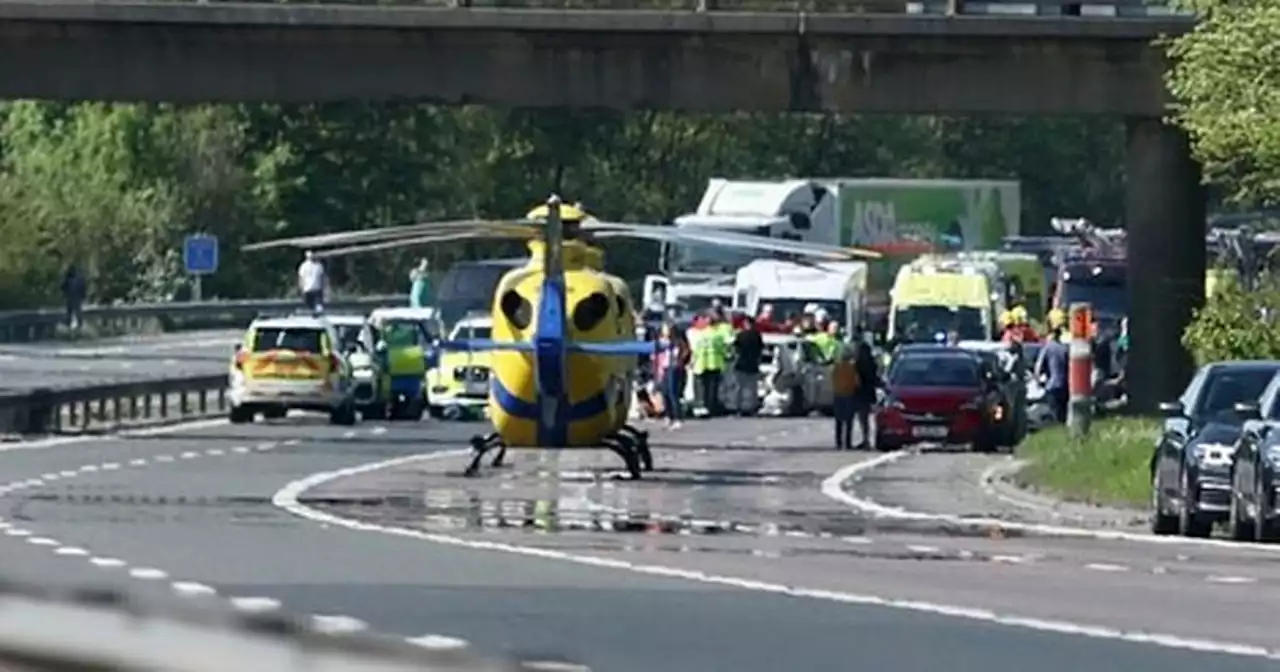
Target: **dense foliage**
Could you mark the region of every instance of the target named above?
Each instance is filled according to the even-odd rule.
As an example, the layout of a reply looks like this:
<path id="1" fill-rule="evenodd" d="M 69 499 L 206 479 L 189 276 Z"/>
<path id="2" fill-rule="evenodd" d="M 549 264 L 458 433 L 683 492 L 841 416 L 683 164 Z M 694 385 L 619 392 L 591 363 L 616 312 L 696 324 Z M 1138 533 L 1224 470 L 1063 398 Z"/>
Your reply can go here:
<path id="1" fill-rule="evenodd" d="M 1111 222 L 1122 212 L 1122 131 L 1114 120 L 1024 120 L 748 115 L 701 117 L 660 113 L 541 112 L 397 105 L 194 107 L 17 102 L 0 105 L 0 235 L 0 309 L 57 302 L 60 271 L 70 262 L 88 269 L 91 302 L 182 297 L 188 288 L 181 270 L 180 241 L 187 232 L 215 233 L 224 241 L 221 271 L 205 283 L 206 296 L 278 295 L 287 290 L 296 259 L 293 253 L 242 255 L 235 250 L 242 242 L 276 236 L 401 223 L 418 217 L 517 216 L 552 190 L 583 201 L 600 216 L 654 221 L 694 209 L 710 176 L 775 178 L 784 176 L 1015 177 L 1024 182 L 1025 225 L 1043 226 L 1051 215 L 1080 214 Z M 353 258 L 331 265 L 335 282 L 350 291 L 403 289 L 410 252 L 376 260 Z M 653 268 L 655 250 L 638 246 L 612 252 L 611 260 L 631 275 Z M 495 255 L 494 249 L 460 246 L 427 253 L 441 262 L 460 255 Z"/>
<path id="2" fill-rule="evenodd" d="M 1184 5 L 1201 12 L 1203 18 L 1192 32 L 1169 42 L 1174 65 L 1168 76 L 1169 86 L 1179 101 L 1176 118 L 1192 134 L 1196 154 L 1204 162 L 1207 178 L 1228 188 L 1229 196 L 1248 205 L 1275 204 L 1280 197 L 1280 5 L 1271 0 L 1183 0 Z"/>
<path id="3" fill-rule="evenodd" d="M 1250 292 L 1237 283 L 1225 284 L 1194 316 L 1183 336 L 1183 342 L 1199 365 L 1215 361 L 1250 359 L 1280 359 L 1280 284 L 1271 282 Z"/>

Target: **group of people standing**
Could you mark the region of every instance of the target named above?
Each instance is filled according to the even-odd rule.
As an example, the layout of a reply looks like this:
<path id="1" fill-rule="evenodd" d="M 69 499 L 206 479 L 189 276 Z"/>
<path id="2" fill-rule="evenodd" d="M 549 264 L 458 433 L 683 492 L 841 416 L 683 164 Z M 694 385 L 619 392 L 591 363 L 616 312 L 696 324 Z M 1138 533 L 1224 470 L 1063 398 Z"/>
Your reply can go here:
<path id="1" fill-rule="evenodd" d="M 696 316 L 687 330 L 681 330 L 673 319 L 664 320 L 656 334 L 657 354 L 653 359 L 652 376 L 661 398 L 661 410 L 671 428 L 680 426 L 684 418 L 684 392 L 691 376 L 694 383 L 694 405 L 703 407 L 708 418 L 721 417 L 729 413 L 721 396 L 721 381 L 730 373 L 734 378 L 736 392 L 733 407 L 738 416 L 752 416 L 759 412 L 759 388 L 764 342 L 760 320 L 737 311 L 728 316 L 722 305 L 714 304 L 709 309 Z M 852 428 L 856 420 L 860 430 L 860 448 L 866 448 L 870 434 L 870 413 L 876 399 L 876 388 L 882 384 L 871 346 L 859 339 L 847 344 L 841 337 L 839 326 L 814 310 L 797 321 L 792 333 L 813 343 L 825 359 L 832 362 L 836 448 L 854 449 Z"/>

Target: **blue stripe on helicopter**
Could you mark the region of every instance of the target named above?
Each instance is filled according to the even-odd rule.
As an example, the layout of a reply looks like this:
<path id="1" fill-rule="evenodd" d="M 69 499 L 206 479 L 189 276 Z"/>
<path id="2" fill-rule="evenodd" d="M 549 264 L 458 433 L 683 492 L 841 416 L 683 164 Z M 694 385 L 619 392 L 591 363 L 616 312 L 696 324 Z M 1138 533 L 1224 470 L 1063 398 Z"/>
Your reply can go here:
<path id="1" fill-rule="evenodd" d="M 504 412 L 513 417 L 538 422 L 540 418 L 539 408 L 537 403 L 520 398 L 505 387 L 498 378 L 494 377 L 492 381 L 492 391 L 495 401 Z M 568 422 L 575 422 L 589 419 L 608 411 L 608 401 L 604 392 L 600 392 L 587 399 L 570 406 L 567 415 Z"/>
<path id="2" fill-rule="evenodd" d="M 565 342 L 566 352 L 605 356 L 653 355 L 656 349 L 655 343 L 646 341 L 624 341 L 582 342 Z M 535 343 L 526 341 L 498 341 L 483 339 L 470 339 L 457 341 L 442 341 L 439 345 L 441 350 L 475 352 L 498 351 L 514 351 L 532 353 L 536 351 Z"/>
<path id="3" fill-rule="evenodd" d="M 533 341 L 535 348 L 535 375 L 538 412 L 537 431 L 539 444 L 543 446 L 565 446 L 568 440 L 569 404 L 564 380 L 567 374 L 566 359 L 565 316 L 566 300 L 563 276 L 555 277 L 544 277 L 538 309 L 537 326 Z"/>

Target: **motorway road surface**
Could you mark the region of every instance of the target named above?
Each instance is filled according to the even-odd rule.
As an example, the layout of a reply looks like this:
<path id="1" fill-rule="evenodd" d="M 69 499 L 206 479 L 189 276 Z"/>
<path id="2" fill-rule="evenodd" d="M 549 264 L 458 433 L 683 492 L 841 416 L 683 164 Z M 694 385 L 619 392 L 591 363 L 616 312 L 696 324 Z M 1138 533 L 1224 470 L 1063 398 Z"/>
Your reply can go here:
<path id="1" fill-rule="evenodd" d="M 232 348 L 244 331 L 219 330 L 174 333 L 89 341 L 84 343 L 48 342 L 0 345 L 0 391 L 29 389 L 37 387 L 59 388 L 226 372 Z"/>
<path id="2" fill-rule="evenodd" d="M 826 422 L 761 419 L 691 422 L 684 430 L 653 432 L 658 470 L 641 483 L 613 479 L 618 460 L 607 453 L 513 451 L 509 466 L 464 480 L 457 451 L 478 424 L 365 423 L 353 428 L 332 427 L 317 418 L 291 418 L 278 423 L 231 427 L 220 423 L 111 439 L 65 440 L 0 448 L 0 545 L 6 573 L 19 579 L 122 586 L 146 601 L 228 599 L 243 610 L 284 609 L 335 630 L 369 628 L 395 636 L 467 641 L 485 649 L 572 660 L 598 671 L 961 670 L 1044 672 L 1091 670 L 1231 671 L 1273 669 L 1274 660 L 1118 640 L 1117 633 L 1149 632 L 1280 649 L 1280 637 L 1272 623 L 1280 591 L 1280 553 L 1264 549 L 970 533 L 940 525 L 870 517 L 822 494 L 821 485 L 839 467 L 875 456 L 829 450 Z M 908 459 L 893 471 L 868 471 L 849 487 L 883 494 L 914 478 L 919 488 L 951 487 L 910 471 Z M 390 461 L 383 468 L 351 471 L 360 465 Z"/>

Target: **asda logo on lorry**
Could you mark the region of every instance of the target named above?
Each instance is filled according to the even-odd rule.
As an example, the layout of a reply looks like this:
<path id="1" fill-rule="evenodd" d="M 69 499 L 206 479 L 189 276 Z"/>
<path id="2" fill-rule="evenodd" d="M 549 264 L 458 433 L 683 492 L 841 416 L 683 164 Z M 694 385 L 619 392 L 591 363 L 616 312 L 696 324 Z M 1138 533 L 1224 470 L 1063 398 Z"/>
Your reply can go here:
<path id="1" fill-rule="evenodd" d="M 852 220 L 852 239 L 849 244 L 875 247 L 898 243 L 916 243 L 932 248 L 943 242 L 960 245 L 963 241 L 958 224 L 954 233 L 955 241 L 945 240 L 952 236 L 942 236 L 937 223 L 926 221 L 898 221 L 895 203 L 891 201 L 859 201 L 854 204 L 854 216 Z"/>

